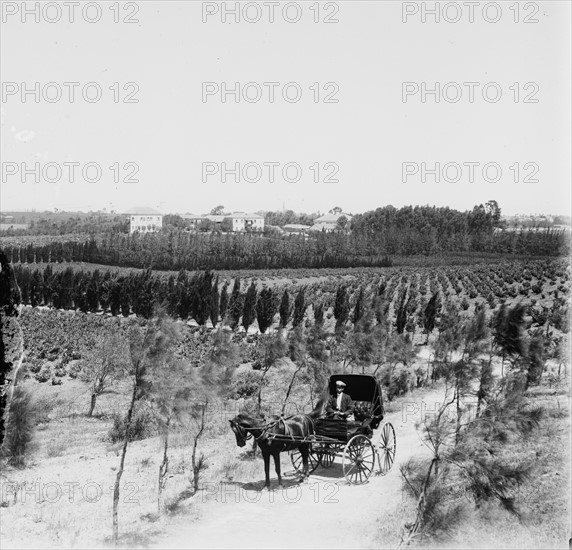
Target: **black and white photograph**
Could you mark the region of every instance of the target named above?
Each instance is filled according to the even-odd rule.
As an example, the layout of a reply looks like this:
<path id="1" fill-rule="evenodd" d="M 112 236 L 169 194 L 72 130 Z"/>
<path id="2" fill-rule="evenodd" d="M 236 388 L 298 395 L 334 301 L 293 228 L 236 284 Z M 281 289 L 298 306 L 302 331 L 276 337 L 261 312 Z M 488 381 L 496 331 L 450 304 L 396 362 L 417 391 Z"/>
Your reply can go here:
<path id="1" fill-rule="evenodd" d="M 4 549 L 523 549 L 572 547 L 571 399 L 572 71 L 572 0 L 215 0 L 0 0 L 0 546 Z"/>

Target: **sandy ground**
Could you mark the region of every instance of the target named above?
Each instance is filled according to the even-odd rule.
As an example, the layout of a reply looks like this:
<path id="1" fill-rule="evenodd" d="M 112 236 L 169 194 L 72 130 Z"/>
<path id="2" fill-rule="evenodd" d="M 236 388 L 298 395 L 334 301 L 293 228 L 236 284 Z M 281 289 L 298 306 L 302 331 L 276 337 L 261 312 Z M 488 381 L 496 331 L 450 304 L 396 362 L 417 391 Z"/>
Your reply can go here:
<path id="1" fill-rule="evenodd" d="M 442 389 L 420 392 L 397 411 L 387 415 L 371 441 L 377 442 L 384 422 L 391 422 L 396 431 L 397 447 L 396 460 L 392 469 L 386 476 L 374 475 L 364 485 L 349 485 L 343 476 L 341 458 L 337 458 L 330 470 L 319 467 L 305 484 L 298 484 L 287 455 L 283 453 L 282 464 L 287 473 L 283 489 L 277 488 L 277 480 L 272 470 L 273 491 L 262 490 L 263 470 L 255 483 L 221 484 L 206 485 L 194 499 L 200 499 L 200 506 L 195 507 L 194 518 L 179 518 L 171 527 L 168 535 L 159 538 L 153 543 L 154 548 L 368 548 L 396 545 L 400 526 L 403 520 L 404 500 L 399 466 L 413 456 L 421 456 L 429 453 L 415 427 L 425 409 L 429 414 L 443 398 Z M 390 538 L 384 539 L 384 530 Z"/>

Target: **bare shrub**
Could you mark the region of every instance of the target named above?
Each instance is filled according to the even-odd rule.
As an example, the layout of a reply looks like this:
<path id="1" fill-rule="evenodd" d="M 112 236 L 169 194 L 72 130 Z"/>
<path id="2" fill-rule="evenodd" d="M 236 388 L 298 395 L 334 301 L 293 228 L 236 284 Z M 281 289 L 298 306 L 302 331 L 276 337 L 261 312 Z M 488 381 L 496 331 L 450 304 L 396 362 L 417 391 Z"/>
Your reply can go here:
<path id="1" fill-rule="evenodd" d="M 138 411 L 134 414 L 129 426 L 128 431 L 127 428 L 128 423 L 126 417 L 116 412 L 112 413 L 112 425 L 108 433 L 109 440 L 114 443 L 124 440 L 127 429 L 128 433 L 128 440 L 131 442 L 141 440 L 152 435 L 155 431 L 155 422 L 151 413 L 146 408 Z"/>

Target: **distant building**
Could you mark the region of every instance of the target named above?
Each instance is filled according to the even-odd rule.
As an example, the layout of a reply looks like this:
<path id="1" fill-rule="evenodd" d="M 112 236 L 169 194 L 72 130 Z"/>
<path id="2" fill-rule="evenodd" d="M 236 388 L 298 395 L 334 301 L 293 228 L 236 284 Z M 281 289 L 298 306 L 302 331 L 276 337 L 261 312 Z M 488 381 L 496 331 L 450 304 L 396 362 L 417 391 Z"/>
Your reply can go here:
<path id="1" fill-rule="evenodd" d="M 336 211 L 324 215 L 314 220 L 314 224 L 310 227 L 310 231 L 320 231 L 331 232 L 339 228 L 338 223 L 339 219 L 343 217 L 347 219 L 347 224 L 346 228 L 349 228 L 349 224 L 353 217 L 351 214 L 344 213 L 336 209 Z"/>
<path id="2" fill-rule="evenodd" d="M 145 207 L 136 207 L 127 211 L 126 214 L 129 218 L 130 224 L 130 233 L 132 234 L 136 232 L 141 233 L 148 233 L 157 232 L 162 229 L 162 214 L 153 208 Z"/>
<path id="3" fill-rule="evenodd" d="M 225 220 L 230 220 L 232 224 L 232 232 L 240 232 L 249 230 L 252 231 L 263 231 L 265 221 L 263 216 L 255 214 L 249 214 L 241 212 L 236 212 L 228 216 L 224 216 Z"/>
<path id="4" fill-rule="evenodd" d="M 249 214 L 241 212 L 237 212 L 230 214 L 210 214 L 202 216 L 198 216 L 193 214 L 185 214 L 181 217 L 188 222 L 192 229 L 199 229 L 202 222 L 210 222 L 211 226 L 206 229 L 211 229 L 229 232 L 263 231 L 265 223 L 264 217 L 256 214 Z"/>
<path id="5" fill-rule="evenodd" d="M 198 229 L 200 225 L 206 218 L 203 216 L 187 213 L 180 216 L 188 223 L 187 229 L 194 230 Z"/>
<path id="6" fill-rule="evenodd" d="M 288 233 L 297 234 L 304 234 L 308 232 L 311 228 L 311 226 L 300 224 L 287 224 L 283 226 L 283 230 Z"/>

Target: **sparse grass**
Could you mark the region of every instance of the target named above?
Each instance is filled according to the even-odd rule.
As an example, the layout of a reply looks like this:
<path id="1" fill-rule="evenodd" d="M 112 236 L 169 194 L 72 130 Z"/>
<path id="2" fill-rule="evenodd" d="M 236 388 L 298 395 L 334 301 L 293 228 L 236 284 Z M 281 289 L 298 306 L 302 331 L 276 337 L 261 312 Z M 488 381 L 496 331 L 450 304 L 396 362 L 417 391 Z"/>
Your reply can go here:
<path id="1" fill-rule="evenodd" d="M 47 443 L 46 450 L 47 457 L 51 458 L 63 456 L 65 454 L 65 450 L 67 446 L 65 440 L 61 438 L 56 439 L 52 439 Z"/>

